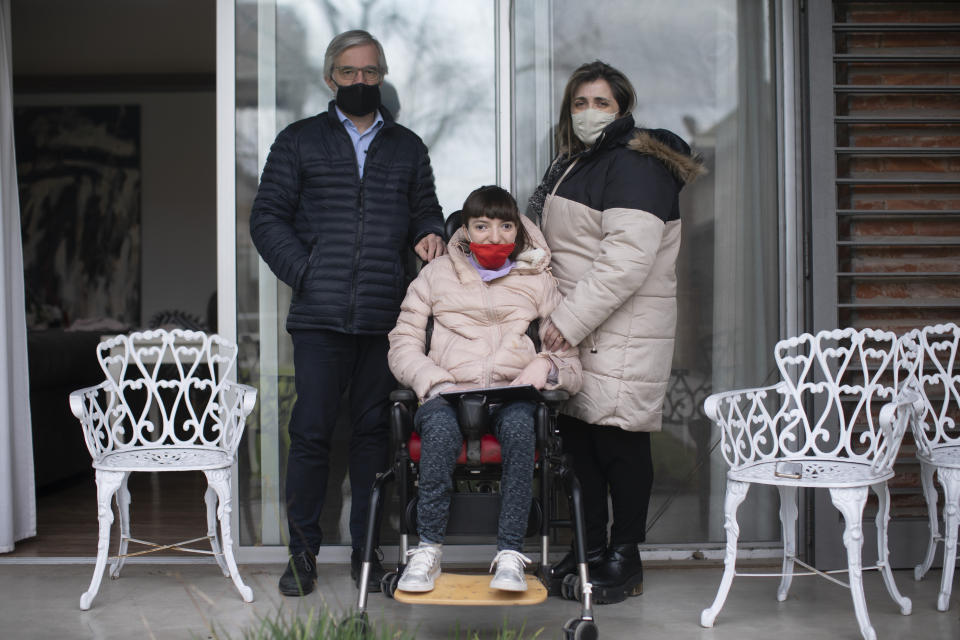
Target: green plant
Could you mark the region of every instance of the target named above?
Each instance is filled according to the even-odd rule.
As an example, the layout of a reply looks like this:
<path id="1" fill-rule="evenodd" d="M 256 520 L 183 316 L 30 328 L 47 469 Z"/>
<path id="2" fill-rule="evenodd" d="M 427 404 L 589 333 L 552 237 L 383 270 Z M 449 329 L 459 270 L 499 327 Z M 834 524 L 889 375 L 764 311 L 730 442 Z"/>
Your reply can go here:
<path id="1" fill-rule="evenodd" d="M 272 614 L 258 619 L 253 625 L 242 631 L 241 640 L 415 640 L 415 634 L 383 623 L 373 624 L 352 614 L 339 618 L 325 608 L 319 609 L 312 607 L 303 615 L 281 607 Z M 461 629 L 459 621 L 453 631 L 452 640 L 537 640 L 543 632 L 543 627 L 528 634 L 525 621 L 519 629 L 512 628 L 506 618 L 501 627 L 495 631 L 487 633 L 472 629 Z M 230 640 L 234 638 L 228 632 L 211 629 L 206 638 L 216 640 Z"/>
<path id="2" fill-rule="evenodd" d="M 465 630 L 461 630 L 458 622 L 454 632 L 453 640 L 484 640 L 488 638 L 491 640 L 536 640 L 545 630 L 541 627 L 529 635 L 526 631 L 526 622 L 524 622 L 518 630 L 510 627 L 509 622 L 505 619 L 501 628 L 497 630 L 495 636 L 481 636 L 479 631 L 469 629 Z"/>
<path id="3" fill-rule="evenodd" d="M 251 626 L 242 631 L 241 640 L 414 640 L 414 635 L 400 629 L 394 629 L 391 625 L 380 624 L 376 626 L 364 619 L 362 623 L 358 623 L 359 619 L 352 615 L 339 619 L 326 608 L 317 609 L 312 606 L 304 616 L 281 608 L 271 615 L 260 618 Z M 232 636 L 225 632 L 213 631 L 209 637 L 218 640 L 231 640 Z"/>

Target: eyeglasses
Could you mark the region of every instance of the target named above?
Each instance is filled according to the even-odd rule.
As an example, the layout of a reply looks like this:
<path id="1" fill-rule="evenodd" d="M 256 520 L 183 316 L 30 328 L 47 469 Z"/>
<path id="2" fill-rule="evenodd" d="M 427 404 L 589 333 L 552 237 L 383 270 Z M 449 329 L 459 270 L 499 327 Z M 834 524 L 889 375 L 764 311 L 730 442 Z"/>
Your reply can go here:
<path id="1" fill-rule="evenodd" d="M 379 81 L 381 76 L 381 72 L 379 68 L 375 66 L 368 66 L 360 68 L 351 66 L 338 66 L 333 69 L 339 79 L 346 81 L 355 79 L 358 72 L 362 73 L 364 81 L 370 83 Z"/>

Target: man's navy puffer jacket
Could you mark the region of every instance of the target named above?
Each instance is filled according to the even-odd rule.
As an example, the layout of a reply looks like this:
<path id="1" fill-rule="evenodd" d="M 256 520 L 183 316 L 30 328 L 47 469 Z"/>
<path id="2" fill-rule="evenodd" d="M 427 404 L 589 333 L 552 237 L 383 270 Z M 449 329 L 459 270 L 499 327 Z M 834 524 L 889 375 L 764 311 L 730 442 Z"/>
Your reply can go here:
<path id="1" fill-rule="evenodd" d="M 331 102 L 327 112 L 291 124 L 278 135 L 267 158 L 251 213 L 250 232 L 257 250 L 278 278 L 292 287 L 293 295 L 286 324 L 287 330 L 327 329 L 350 334 L 385 334 L 394 327 L 405 290 L 404 250 L 431 232 L 442 237 L 443 221 L 427 150 L 418 136 L 399 124 L 381 107 L 384 123 L 368 149 L 362 181 L 358 173 L 354 147 Z"/>

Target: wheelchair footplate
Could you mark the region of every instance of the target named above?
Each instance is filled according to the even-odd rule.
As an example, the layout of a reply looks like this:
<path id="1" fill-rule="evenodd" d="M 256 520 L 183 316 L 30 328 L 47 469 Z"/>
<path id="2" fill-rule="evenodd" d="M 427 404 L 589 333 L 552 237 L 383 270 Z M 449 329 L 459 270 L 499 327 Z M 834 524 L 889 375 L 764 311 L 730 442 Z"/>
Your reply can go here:
<path id="1" fill-rule="evenodd" d="M 492 577 L 489 573 L 482 574 L 452 573 L 442 572 L 435 582 L 434 590 L 427 592 L 415 593 L 396 590 L 393 599 L 408 604 L 477 606 L 534 605 L 545 601 L 548 594 L 544 585 L 534 575 L 526 574 L 527 591 L 513 592 L 490 588 L 489 583 Z"/>

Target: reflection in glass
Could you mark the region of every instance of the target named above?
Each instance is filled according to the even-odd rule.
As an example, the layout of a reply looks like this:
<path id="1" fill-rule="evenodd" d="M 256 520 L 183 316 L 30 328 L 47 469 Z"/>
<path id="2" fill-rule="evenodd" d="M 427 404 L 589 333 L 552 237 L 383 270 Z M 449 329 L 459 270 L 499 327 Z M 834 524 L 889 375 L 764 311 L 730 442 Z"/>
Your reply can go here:
<path id="1" fill-rule="evenodd" d="M 648 543 L 723 541 L 722 505 L 726 467 L 715 445 L 719 439 L 702 413 L 702 401 L 714 390 L 763 384 L 773 372 L 772 347 L 779 334 L 777 175 L 777 149 L 771 3 L 767 2 L 702 0 L 681 3 L 623 0 L 601 0 L 589 3 L 559 0 L 515 4 L 516 97 L 516 181 L 518 198 L 525 203 L 552 158 L 552 129 L 566 81 L 577 66 L 599 58 L 626 73 L 638 92 L 638 106 L 633 114 L 640 126 L 673 130 L 704 156 L 709 173 L 682 192 L 683 245 L 678 262 L 679 322 L 671 383 L 664 409 L 664 430 L 653 437 L 655 481 L 648 522 Z M 779 530 L 773 495 L 755 487 L 741 509 L 741 541 L 777 539 Z"/>
<path id="2" fill-rule="evenodd" d="M 717 438 L 702 414 L 702 399 L 712 391 L 765 383 L 774 367 L 769 356 L 779 332 L 777 158 L 773 3 L 769 0 L 692 0 L 680 3 L 655 0 L 530 0 L 511 4 L 512 78 L 501 78 L 500 86 L 511 88 L 512 130 L 499 132 L 499 139 L 511 145 L 513 194 L 524 204 L 552 158 L 551 136 L 561 93 L 572 70 L 585 61 L 601 59 L 624 71 L 638 90 L 637 123 L 673 130 L 704 155 L 710 173 L 682 192 L 683 246 L 678 264 L 680 321 L 663 431 L 653 439 L 657 475 L 650 512 L 648 543 L 721 542 L 725 466 L 715 446 Z M 294 395 L 291 344 L 283 326 L 291 292 L 263 267 L 248 237 L 249 213 L 266 151 L 278 131 L 295 120 L 326 110 L 331 94 L 322 77 L 324 49 L 336 32 L 364 27 L 383 42 L 389 66 L 383 89 L 384 101 L 400 122 L 420 135 L 430 150 L 440 202 L 447 213 L 459 208 L 466 195 L 477 186 L 497 180 L 497 3 L 486 0 L 350 0 L 334 3 L 311 0 L 238 0 L 236 7 L 237 294 L 241 381 L 257 385 L 260 400 L 241 448 L 238 479 L 241 545 L 285 545 L 286 519 L 282 504 L 287 422 Z M 347 543 L 346 516 L 341 507 L 350 501 L 343 453 L 350 428 L 338 429 L 324 520 L 325 544 Z M 740 510 L 741 540 L 760 541 L 777 538 L 776 501 L 756 487 Z M 385 522 L 383 543 L 396 541 L 396 523 Z"/>
<path id="3" fill-rule="evenodd" d="M 357 28 L 369 30 L 384 45 L 389 71 L 382 86 L 383 102 L 399 122 L 418 133 L 430 150 L 439 199 L 446 214 L 459 208 L 467 194 L 479 185 L 494 183 L 496 174 L 494 3 L 485 2 L 454 3 L 424 0 L 374 0 L 328 3 L 311 0 L 239 0 L 236 6 L 237 283 L 238 337 L 242 348 L 240 380 L 259 387 L 260 401 L 248 424 L 246 439 L 240 453 L 239 475 L 240 545 L 284 545 L 288 537 L 282 499 L 288 440 L 286 428 L 294 398 L 292 344 L 284 326 L 291 293 L 261 262 L 249 238 L 249 212 L 269 145 L 280 130 L 292 122 L 326 110 L 332 95 L 323 78 L 324 52 L 335 34 Z M 325 544 L 350 543 L 347 528 L 349 497 L 345 452 L 349 436 L 347 415 L 340 416 L 332 452 L 330 486 L 322 522 Z M 395 542 L 397 527 L 386 525 L 383 543 Z"/>

